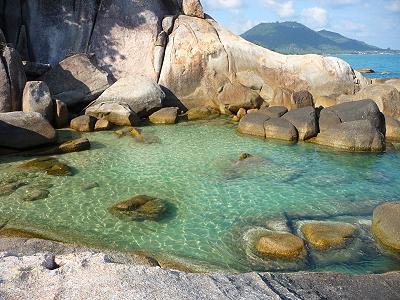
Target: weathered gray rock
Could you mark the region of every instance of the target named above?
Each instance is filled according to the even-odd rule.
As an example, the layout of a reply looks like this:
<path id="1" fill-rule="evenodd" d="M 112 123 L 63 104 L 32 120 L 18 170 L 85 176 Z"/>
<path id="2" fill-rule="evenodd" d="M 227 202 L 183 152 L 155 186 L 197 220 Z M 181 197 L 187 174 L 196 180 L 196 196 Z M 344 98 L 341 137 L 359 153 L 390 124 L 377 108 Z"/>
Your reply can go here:
<path id="1" fill-rule="evenodd" d="M 257 136 L 265 138 L 265 127 L 264 125 L 266 121 L 270 119 L 270 117 L 269 117 L 264 114 L 257 112 L 252 113 L 248 114 L 241 119 L 239 123 L 238 130 L 240 133 L 245 134 Z"/>
<path id="2" fill-rule="evenodd" d="M 365 87 L 353 96 L 343 95 L 337 98 L 337 102 L 340 103 L 355 101 L 366 99 L 370 99 L 375 101 L 379 108 L 381 112 L 388 116 L 396 118 L 400 118 L 400 92 L 394 87 L 390 85 L 382 84 L 373 84 Z"/>
<path id="3" fill-rule="evenodd" d="M 11 89 L 7 69 L 2 60 L 0 58 L 0 113 L 13 111 L 12 110 L 11 91 Z"/>
<path id="4" fill-rule="evenodd" d="M 300 140 L 306 140 L 316 136 L 318 133 L 318 127 L 316 113 L 314 108 L 309 106 L 304 108 L 292 110 L 281 117 L 287 120 L 295 126 L 298 132 Z"/>
<path id="5" fill-rule="evenodd" d="M 170 107 L 166 108 L 163 108 L 160 110 L 150 115 L 149 119 L 151 123 L 156 124 L 175 124 L 177 120 L 178 112 L 178 108 L 176 107 Z"/>
<path id="6" fill-rule="evenodd" d="M 54 121 L 56 128 L 63 128 L 68 126 L 69 122 L 69 113 L 68 108 L 66 104 L 60 100 L 56 100 L 55 103 L 55 110 Z"/>
<path id="7" fill-rule="evenodd" d="M 395 119 L 391 117 L 385 117 L 386 131 L 386 137 L 388 140 L 400 142 L 400 121 Z"/>
<path id="8" fill-rule="evenodd" d="M 113 124 L 121 126 L 136 126 L 140 124 L 140 119 L 135 112 L 131 110 L 131 109 L 128 105 L 124 103 L 112 102 L 106 102 L 96 101 L 89 106 L 86 110 L 85 114 L 94 117 L 98 119 L 104 119 L 108 121 Z"/>
<path id="9" fill-rule="evenodd" d="M 96 118 L 88 115 L 84 115 L 75 118 L 71 120 L 70 124 L 70 128 L 71 128 L 79 132 L 90 132 L 94 131 L 95 124 L 97 120 Z"/>
<path id="10" fill-rule="evenodd" d="M 384 118 L 378 107 L 374 101 L 370 100 L 363 100 L 357 101 L 344 103 L 332 106 L 324 109 L 320 112 L 320 116 L 319 121 L 320 131 L 322 132 L 336 126 L 341 123 L 352 121 L 363 120 L 369 120 L 373 126 L 383 133 L 385 132 L 384 127 Z"/>
<path id="11" fill-rule="evenodd" d="M 396 252 L 400 252 L 400 202 L 388 202 L 378 206 L 373 213 L 373 217 L 372 230 L 376 238 L 384 245 L 390 249 Z"/>
<path id="12" fill-rule="evenodd" d="M 62 61 L 43 76 L 42 75 L 41 80 L 46 82 L 53 98 L 60 100 L 68 106 L 72 106 L 77 104 L 86 103 L 94 100 L 102 94 L 110 85 L 107 73 L 98 67 L 94 57 L 84 54 L 77 54 L 67 58 Z"/>
<path id="13" fill-rule="evenodd" d="M 360 120 L 356 121 L 345 122 L 330 128 L 320 133 L 314 141 L 319 144 L 348 151 L 359 152 L 380 152 L 385 150 L 385 146 L 384 135 L 368 120 Z"/>
<path id="14" fill-rule="evenodd" d="M 150 78 L 145 76 L 133 76 L 120 79 L 104 92 L 93 104 L 109 102 L 127 104 L 133 112 L 142 116 L 147 116 L 154 111 L 162 107 L 162 103 L 165 97 L 164 93 L 156 82 Z"/>
<path id="15" fill-rule="evenodd" d="M 45 82 L 41 81 L 30 81 L 26 83 L 23 93 L 22 106 L 22 110 L 25 112 L 35 112 L 39 113 L 50 122 L 54 121 L 53 120 L 53 103 L 49 89 Z"/>
<path id="16" fill-rule="evenodd" d="M 258 111 L 272 118 L 279 118 L 281 117 L 288 112 L 288 109 L 286 107 L 280 106 L 273 106 L 266 108 L 262 108 Z"/>
<path id="17" fill-rule="evenodd" d="M 25 113 L 20 111 L 18 112 L 0 113 L 0 146 L 18 149 L 26 149 L 34 147 L 53 143 L 56 139 L 56 132 L 47 120 L 42 117 L 39 113 L 29 112 L 31 113 Z"/>
<path id="18" fill-rule="evenodd" d="M 271 118 L 264 123 L 265 135 L 267 139 L 270 138 L 283 140 L 288 141 L 297 141 L 298 139 L 298 133 L 296 128 L 288 121 L 282 118 Z"/>
<path id="19" fill-rule="evenodd" d="M 11 111 L 18 111 L 22 109 L 22 98 L 23 90 L 25 86 L 26 82 L 26 76 L 23 67 L 21 58 L 16 50 L 13 47 L 5 46 L 2 55 L 7 71 L 9 79 L 11 95 Z"/>
<path id="20" fill-rule="evenodd" d="M 196 17 L 200 18 L 204 18 L 205 15 L 204 14 L 203 8 L 200 2 L 200 0 L 182 0 L 182 5 L 183 13 L 188 16 Z"/>

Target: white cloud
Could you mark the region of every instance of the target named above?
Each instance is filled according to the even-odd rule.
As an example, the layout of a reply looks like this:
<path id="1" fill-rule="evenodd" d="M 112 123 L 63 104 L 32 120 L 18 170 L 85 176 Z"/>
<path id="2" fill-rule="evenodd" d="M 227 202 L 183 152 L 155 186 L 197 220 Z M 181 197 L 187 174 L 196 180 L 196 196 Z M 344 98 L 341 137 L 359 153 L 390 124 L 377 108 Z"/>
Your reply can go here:
<path id="1" fill-rule="evenodd" d="M 305 23 L 312 25 L 312 27 L 323 27 L 327 25 L 328 21 L 328 14 L 326 10 L 320 7 L 314 7 L 310 8 L 304 9 L 303 10 L 301 14 L 303 18 Z"/>
<path id="2" fill-rule="evenodd" d="M 293 4 L 293 1 L 285 1 L 267 0 L 263 0 L 263 3 L 267 6 L 271 8 L 281 17 L 289 17 L 293 16 L 295 12 Z"/>
<path id="3" fill-rule="evenodd" d="M 384 7 L 388 10 L 394 12 L 400 12 L 400 0 L 394 0 L 392 1 Z"/>
<path id="4" fill-rule="evenodd" d="M 244 22 L 242 21 L 233 22 L 227 25 L 230 30 L 236 34 L 240 35 L 241 34 L 242 34 L 255 26 L 260 23 L 254 20 L 248 20 Z"/>
<path id="5" fill-rule="evenodd" d="M 210 7 L 218 9 L 235 9 L 240 8 L 243 4 L 242 0 L 207 0 L 207 3 Z"/>

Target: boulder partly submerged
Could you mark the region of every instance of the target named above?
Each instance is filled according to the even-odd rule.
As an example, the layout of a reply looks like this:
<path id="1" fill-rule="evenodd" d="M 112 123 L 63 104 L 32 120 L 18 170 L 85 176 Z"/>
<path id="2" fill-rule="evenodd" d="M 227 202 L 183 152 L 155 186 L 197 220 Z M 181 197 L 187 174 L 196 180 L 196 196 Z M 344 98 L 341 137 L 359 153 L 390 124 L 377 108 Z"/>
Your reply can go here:
<path id="1" fill-rule="evenodd" d="M 395 252 L 400 253 L 400 202 L 388 202 L 378 206 L 374 211 L 373 214 L 372 231 L 376 238 L 384 245 Z"/>
<path id="2" fill-rule="evenodd" d="M 30 112 L 26 113 L 21 111 L 16 112 L 0 113 L 0 146 L 2 147 L 13 148 L 22 150 L 54 143 L 56 140 L 56 132 L 50 124 L 41 114 L 34 112 Z"/>

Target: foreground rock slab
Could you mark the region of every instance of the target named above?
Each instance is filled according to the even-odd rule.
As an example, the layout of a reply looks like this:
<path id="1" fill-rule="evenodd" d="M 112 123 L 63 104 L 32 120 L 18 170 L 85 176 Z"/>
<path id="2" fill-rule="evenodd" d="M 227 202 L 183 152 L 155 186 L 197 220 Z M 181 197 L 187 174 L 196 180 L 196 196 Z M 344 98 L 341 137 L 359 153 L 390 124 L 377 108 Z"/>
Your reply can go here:
<path id="1" fill-rule="evenodd" d="M 49 122 L 38 113 L 34 112 L 26 113 L 19 111 L 18 112 L 0 113 L 0 146 L 17 149 L 26 149 L 53 143 L 56 139 L 56 132 Z"/>
<path id="2" fill-rule="evenodd" d="M 351 276 L 333 273 L 292 273 L 288 274 L 268 273 L 229 274 L 219 273 L 199 274 L 187 273 L 153 267 L 148 263 L 133 256 L 119 255 L 63 246 L 57 243 L 32 239 L 22 239 L 19 243 L 12 239 L 0 239 L 0 249 L 6 252 L 0 252 L 0 272 L 2 279 L 0 286 L 0 295 L 4 300 L 19 299 L 108 299 L 138 299 L 142 300 L 173 299 L 247 299 L 251 300 L 268 299 L 367 299 L 397 299 L 400 292 L 400 273 L 392 273 L 376 275 Z M 36 253 L 41 249 L 47 249 L 42 253 Z M 27 255 L 19 254 L 23 250 Z"/>

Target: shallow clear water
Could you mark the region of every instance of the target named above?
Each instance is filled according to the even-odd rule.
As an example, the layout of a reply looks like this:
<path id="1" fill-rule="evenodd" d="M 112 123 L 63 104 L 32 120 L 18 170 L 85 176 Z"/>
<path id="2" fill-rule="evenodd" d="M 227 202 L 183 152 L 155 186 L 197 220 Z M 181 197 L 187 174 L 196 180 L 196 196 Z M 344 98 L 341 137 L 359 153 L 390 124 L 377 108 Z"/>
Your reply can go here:
<path id="1" fill-rule="evenodd" d="M 351 273 L 381 272 L 400 269 L 400 261 L 375 244 L 369 232 L 372 208 L 382 201 L 400 199 L 400 153 L 374 154 L 353 154 L 328 151 L 315 145 L 303 143 L 294 145 L 240 136 L 229 122 L 220 119 L 210 122 L 182 123 L 174 126 L 144 127 L 144 133 L 151 138 L 158 137 L 160 143 L 144 144 L 136 142 L 130 137 L 117 138 L 112 132 L 93 133 L 86 135 L 93 142 L 93 150 L 58 157 L 76 170 L 73 177 L 52 177 L 45 175 L 26 179 L 32 184 L 53 183 L 48 199 L 31 202 L 20 201 L 28 187 L 22 187 L 9 196 L 0 197 L 0 223 L 12 228 L 24 229 L 42 234 L 49 238 L 128 251 L 142 251 L 161 258 L 204 262 L 205 268 L 244 271 L 290 270 L 339 271 Z M 321 220 L 345 220 L 360 227 L 359 237 L 345 250 L 333 250 L 323 254 L 312 250 L 303 262 L 266 261 L 253 254 L 251 245 L 251 236 L 266 227 L 277 228 L 289 223 L 291 231 L 296 232 L 303 221 L 312 219 Z M 159 222 L 149 221 L 123 221 L 109 214 L 107 208 L 118 201 L 139 194 L 146 194 L 170 201 L 173 205 L 167 218 Z M 1 181 L 15 172 L 15 166 L 22 162 L 19 158 L 0 158 Z M 253 153 L 255 159 L 238 163 L 240 152 Z M 89 190 L 83 187 L 94 182 L 100 186 Z"/>
<path id="2" fill-rule="evenodd" d="M 346 54 L 337 56 L 349 63 L 354 69 L 371 68 L 377 73 L 367 74 L 362 74 L 366 77 L 371 78 L 400 78 L 400 54 Z"/>

